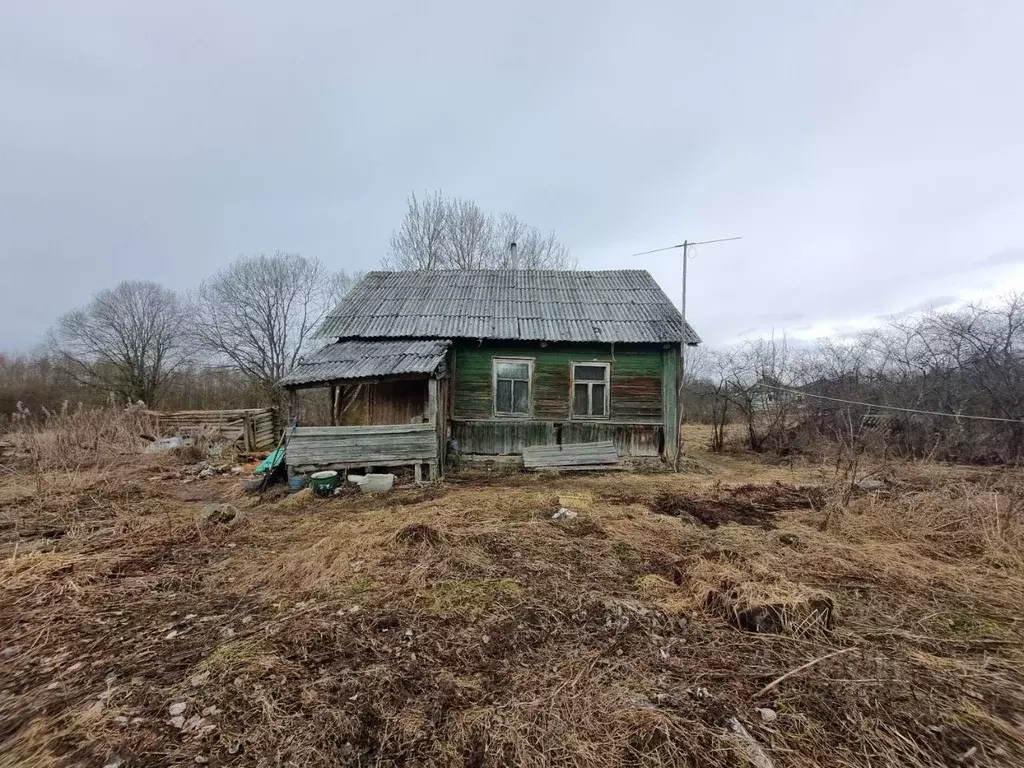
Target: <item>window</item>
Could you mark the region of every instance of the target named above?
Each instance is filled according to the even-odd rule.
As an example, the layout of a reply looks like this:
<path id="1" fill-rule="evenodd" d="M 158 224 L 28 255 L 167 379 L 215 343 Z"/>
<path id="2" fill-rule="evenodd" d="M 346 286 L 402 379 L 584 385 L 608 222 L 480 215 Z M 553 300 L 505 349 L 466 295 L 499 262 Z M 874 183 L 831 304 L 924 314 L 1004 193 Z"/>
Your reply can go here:
<path id="1" fill-rule="evenodd" d="M 493 358 L 494 414 L 501 415 L 526 416 L 530 414 L 530 391 L 533 363 L 533 359 L 511 358 Z"/>
<path id="2" fill-rule="evenodd" d="M 604 418 L 608 416 L 609 404 L 609 381 L 610 363 L 574 363 L 572 369 L 572 412 L 574 417 L 587 418 Z"/>

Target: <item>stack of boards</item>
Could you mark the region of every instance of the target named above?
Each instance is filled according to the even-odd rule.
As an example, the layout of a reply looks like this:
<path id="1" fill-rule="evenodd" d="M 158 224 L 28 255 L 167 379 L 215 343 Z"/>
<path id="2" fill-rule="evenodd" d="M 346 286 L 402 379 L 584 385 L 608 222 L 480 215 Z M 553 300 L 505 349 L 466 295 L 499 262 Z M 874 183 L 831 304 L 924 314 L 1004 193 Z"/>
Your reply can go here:
<path id="1" fill-rule="evenodd" d="M 165 412 L 149 412 L 150 416 L 155 420 L 157 432 L 162 435 L 193 436 L 201 434 L 216 435 L 223 439 L 237 443 L 244 451 L 260 451 L 273 449 L 277 442 L 274 421 L 274 409 L 270 408 L 254 409 L 204 410 Z"/>
<path id="2" fill-rule="evenodd" d="M 551 445 L 527 447 L 523 449 L 523 464 L 526 469 L 559 470 L 613 470 L 621 468 L 620 458 L 612 441 L 561 445 Z"/>

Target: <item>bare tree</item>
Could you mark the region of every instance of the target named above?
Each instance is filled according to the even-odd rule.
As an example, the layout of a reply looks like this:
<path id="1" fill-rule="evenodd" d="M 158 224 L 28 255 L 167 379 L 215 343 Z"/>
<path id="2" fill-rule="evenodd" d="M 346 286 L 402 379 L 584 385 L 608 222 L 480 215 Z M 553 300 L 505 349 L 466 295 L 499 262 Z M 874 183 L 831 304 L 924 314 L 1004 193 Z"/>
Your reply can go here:
<path id="1" fill-rule="evenodd" d="M 49 345 L 64 368 L 79 384 L 107 390 L 129 401 L 154 405 L 169 377 L 186 359 L 188 314 L 178 294 L 153 282 L 129 281 L 99 293 L 86 306 L 63 315 L 49 335 Z"/>
<path id="2" fill-rule="evenodd" d="M 390 240 L 390 250 L 382 264 L 389 269 L 411 269 L 426 270 L 442 268 L 446 262 L 445 246 L 448 234 L 448 203 L 439 192 L 428 193 L 419 199 L 414 192 L 408 197 L 406 213 L 399 228 L 393 231 Z"/>
<path id="3" fill-rule="evenodd" d="M 401 224 L 391 235 L 389 251 L 382 264 L 389 269 L 448 269 L 511 268 L 510 244 L 516 242 L 519 266 L 524 269 L 568 269 L 576 266 L 567 246 L 560 242 L 554 232 L 545 233 L 510 214 L 496 216 L 486 213 L 475 202 L 459 198 L 444 197 L 439 191 L 418 197 L 415 193 L 408 198 L 406 212 Z"/>
<path id="4" fill-rule="evenodd" d="M 331 273 L 320 261 L 295 254 L 278 252 L 272 255 L 263 254 L 238 260 L 201 285 L 194 297 L 194 310 L 199 346 L 214 357 L 225 360 L 250 380 L 271 392 L 278 380 L 294 366 L 318 324 L 354 281 L 345 272 Z"/>
<path id="5" fill-rule="evenodd" d="M 535 227 L 526 224 L 512 214 L 503 214 L 498 218 L 490 258 L 490 264 L 496 268 L 508 269 L 513 267 L 509 245 L 515 241 L 517 248 L 517 258 L 520 269 L 569 269 L 577 266 L 567 247 L 559 241 L 554 231 L 545 234 Z"/>
<path id="6" fill-rule="evenodd" d="M 495 226 L 493 218 L 485 213 L 475 202 L 461 199 L 448 201 L 448 209 L 446 233 L 444 248 L 446 256 L 445 267 L 452 269 L 478 269 L 488 267 L 495 241 Z"/>
<path id="7" fill-rule="evenodd" d="M 725 427 L 729 423 L 731 399 L 727 396 L 730 387 L 735 365 L 733 357 L 727 352 L 715 351 L 704 348 L 700 356 L 693 360 L 688 357 L 688 367 L 690 372 L 684 375 L 690 380 L 687 385 L 701 403 L 712 428 L 711 451 L 722 452 L 725 444 Z"/>

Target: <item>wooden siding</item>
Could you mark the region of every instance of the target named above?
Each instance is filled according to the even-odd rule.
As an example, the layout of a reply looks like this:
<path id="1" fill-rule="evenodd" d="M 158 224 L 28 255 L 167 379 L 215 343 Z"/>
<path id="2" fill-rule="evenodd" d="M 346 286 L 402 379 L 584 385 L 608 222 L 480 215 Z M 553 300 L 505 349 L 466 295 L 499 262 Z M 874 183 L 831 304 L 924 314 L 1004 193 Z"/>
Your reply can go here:
<path id="1" fill-rule="evenodd" d="M 532 421 L 570 421 L 571 363 L 611 362 L 609 421 L 652 423 L 660 424 L 663 418 L 662 357 L 661 348 L 616 348 L 613 355 L 610 345 L 552 345 L 546 348 L 535 346 L 461 346 L 457 349 L 453 387 L 454 419 L 493 419 L 492 359 L 496 357 L 527 357 L 535 360 L 531 393 Z M 498 417 L 502 420 L 514 421 L 517 417 Z"/>
<path id="2" fill-rule="evenodd" d="M 435 424 L 325 427 L 297 427 L 290 436 L 286 451 L 286 464 L 291 471 L 306 472 L 322 468 L 343 468 L 355 466 L 382 466 L 421 463 L 436 463 L 438 458 L 437 434 Z"/>
<path id="3" fill-rule="evenodd" d="M 604 441 L 612 441 L 620 455 L 636 457 L 658 457 L 663 442 L 661 425 L 597 422 L 543 422 L 523 420 L 496 420 L 466 421 L 454 420 L 452 424 L 452 435 L 458 442 L 462 455 L 489 455 L 520 454 L 526 446 L 564 445 Z"/>
<path id="4" fill-rule="evenodd" d="M 415 379 L 403 379 L 343 387 L 340 400 L 343 407 L 353 400 L 339 419 L 341 425 L 394 425 L 421 422 L 427 417 L 428 395 L 428 379 L 424 377 Z"/>
<path id="5" fill-rule="evenodd" d="M 464 455 L 480 454 L 485 455 L 520 454 L 525 446 L 553 445 L 557 443 L 556 424 L 549 422 L 542 422 L 517 420 L 467 421 L 452 420 L 452 438 L 458 442 L 460 453 Z"/>
<path id="6" fill-rule="evenodd" d="M 662 439 L 662 425 L 615 424 L 596 422 L 568 422 L 561 426 L 561 445 L 607 441 L 612 441 L 620 455 L 638 457 L 656 457 L 660 455 Z"/>

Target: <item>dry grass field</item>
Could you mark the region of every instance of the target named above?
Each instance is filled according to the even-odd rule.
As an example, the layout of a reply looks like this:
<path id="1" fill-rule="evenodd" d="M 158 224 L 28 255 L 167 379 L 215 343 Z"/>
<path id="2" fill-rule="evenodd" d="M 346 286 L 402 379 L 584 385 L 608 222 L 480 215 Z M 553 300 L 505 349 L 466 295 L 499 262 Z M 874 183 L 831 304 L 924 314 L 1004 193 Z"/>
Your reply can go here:
<path id="1" fill-rule="evenodd" d="M 878 488 L 856 492 L 842 509 L 829 469 L 806 464 L 776 465 L 701 452 L 701 434 L 693 429 L 690 472 L 572 476 L 479 472 L 379 496 L 245 496 L 230 475 L 183 483 L 174 457 L 91 453 L 88 461 L 15 460 L 0 477 L 0 766 L 284 766 L 1014 766 L 1024 763 L 1024 472 L 903 463 L 878 468 Z M 212 501 L 235 504 L 241 519 L 227 524 L 197 518 Z M 562 505 L 577 516 L 551 519 Z"/>

